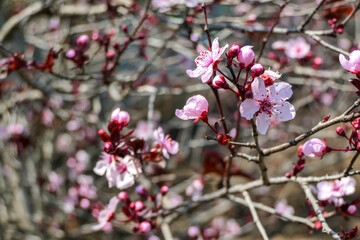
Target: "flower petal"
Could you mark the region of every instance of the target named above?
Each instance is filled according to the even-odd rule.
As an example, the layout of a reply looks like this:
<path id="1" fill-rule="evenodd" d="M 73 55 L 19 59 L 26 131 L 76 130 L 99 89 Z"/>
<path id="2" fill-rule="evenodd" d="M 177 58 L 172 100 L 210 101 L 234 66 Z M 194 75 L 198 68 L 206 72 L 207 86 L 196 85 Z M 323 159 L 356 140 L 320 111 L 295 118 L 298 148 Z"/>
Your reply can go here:
<path id="1" fill-rule="evenodd" d="M 109 167 L 109 163 L 108 160 L 99 160 L 96 164 L 96 165 L 93 170 L 97 175 L 103 176 L 108 168 Z"/>
<path id="2" fill-rule="evenodd" d="M 280 98 L 285 100 L 290 98 L 292 96 L 293 92 L 291 88 L 291 85 L 285 82 L 278 82 L 280 83 L 276 83 L 270 87 L 270 90 L 272 94 L 276 93 L 276 96 L 280 97 Z"/>
<path id="3" fill-rule="evenodd" d="M 194 78 L 196 78 L 203 74 L 206 70 L 207 69 L 200 66 L 199 66 L 193 71 L 189 69 L 185 72 L 187 73 L 189 77 Z"/>
<path id="4" fill-rule="evenodd" d="M 343 68 L 347 70 L 347 71 L 351 71 L 351 63 L 347 60 L 343 54 L 340 54 L 339 57 L 339 61 Z"/>
<path id="5" fill-rule="evenodd" d="M 246 118 L 248 120 L 252 119 L 255 113 L 260 109 L 260 105 L 259 104 L 256 100 L 252 99 L 246 99 L 246 100 L 242 102 L 239 109 L 242 117 Z"/>
<path id="6" fill-rule="evenodd" d="M 213 68 L 212 64 L 210 65 L 206 68 L 206 71 L 202 74 L 201 79 L 203 83 L 208 83 L 211 79 L 210 80 L 212 73 L 213 75 Z"/>
<path id="7" fill-rule="evenodd" d="M 256 125 L 258 130 L 260 134 L 265 135 L 270 125 L 271 121 L 269 115 L 267 113 L 261 112 L 256 118 Z"/>
<path id="8" fill-rule="evenodd" d="M 276 113 L 276 120 L 280 121 L 281 122 L 288 121 L 294 118 L 296 114 L 295 109 L 293 105 L 286 101 L 282 101 L 281 104 L 281 105 L 274 106 L 273 109 Z"/>
<path id="9" fill-rule="evenodd" d="M 266 95 L 266 91 L 265 84 L 263 79 L 259 77 L 256 77 L 252 83 L 251 85 L 253 96 L 253 98 L 257 100 L 261 100 L 264 99 L 265 95 Z"/>

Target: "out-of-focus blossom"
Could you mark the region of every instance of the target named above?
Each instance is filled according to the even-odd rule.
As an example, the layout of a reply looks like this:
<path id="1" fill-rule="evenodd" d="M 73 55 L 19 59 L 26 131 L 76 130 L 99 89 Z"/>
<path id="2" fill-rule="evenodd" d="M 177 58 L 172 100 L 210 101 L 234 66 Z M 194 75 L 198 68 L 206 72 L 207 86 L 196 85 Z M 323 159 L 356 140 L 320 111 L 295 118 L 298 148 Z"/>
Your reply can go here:
<path id="1" fill-rule="evenodd" d="M 165 136 L 163 129 L 160 127 L 154 131 L 154 135 L 156 140 L 156 144 L 159 144 L 162 150 L 162 154 L 163 154 L 165 158 L 169 159 L 170 157 L 169 153 L 171 154 L 175 154 L 178 152 L 179 148 L 179 144 L 171 138 L 169 134 L 168 134 Z"/>
<path id="2" fill-rule="evenodd" d="M 139 226 L 139 231 L 143 233 L 146 233 L 150 231 L 151 229 L 151 225 L 148 221 L 144 221 L 140 223 Z"/>
<path id="3" fill-rule="evenodd" d="M 142 139 L 147 140 L 153 137 L 153 132 L 150 125 L 145 121 L 138 121 L 133 135 L 139 138 L 144 138 Z"/>
<path id="4" fill-rule="evenodd" d="M 217 230 L 220 239 L 228 239 L 233 237 L 241 233 L 241 228 L 237 222 L 233 219 L 227 219 L 223 217 L 215 217 L 211 222 L 211 227 Z"/>
<path id="5" fill-rule="evenodd" d="M 98 224 L 92 227 L 95 230 L 99 230 L 104 228 L 111 220 L 115 215 L 115 211 L 117 206 L 119 202 L 118 198 L 116 196 L 112 198 L 111 199 L 108 205 L 101 211 L 100 211 L 99 215 L 97 219 L 98 220 Z"/>
<path id="6" fill-rule="evenodd" d="M 181 195 L 175 194 L 167 194 L 165 198 L 163 200 L 163 206 L 167 208 L 170 208 L 178 206 L 183 203 L 183 197 Z"/>
<path id="7" fill-rule="evenodd" d="M 340 180 L 330 181 L 323 181 L 318 183 L 316 187 L 317 189 L 317 195 L 319 200 L 327 200 L 330 202 L 334 203 L 337 207 L 341 206 L 344 202 L 345 201 L 341 198 L 344 196 L 350 195 L 354 193 L 355 191 L 355 187 L 356 183 L 355 179 L 354 179 L 350 177 L 345 177 Z"/>
<path id="8" fill-rule="evenodd" d="M 273 42 L 271 46 L 272 48 L 273 49 L 281 51 L 284 51 L 285 50 L 287 46 L 287 42 L 285 41 L 279 40 L 274 42 Z"/>
<path id="9" fill-rule="evenodd" d="M 301 59 L 306 57 L 310 51 L 310 46 L 303 37 L 299 37 L 295 39 L 290 39 L 287 43 L 285 51 L 285 54 L 290 58 L 297 59 Z"/>
<path id="10" fill-rule="evenodd" d="M 176 116 L 183 120 L 195 119 L 195 121 L 196 121 L 202 118 L 207 117 L 207 112 L 209 111 L 209 107 L 208 102 L 205 97 L 204 97 L 200 95 L 196 95 L 188 99 L 183 109 L 177 109 L 175 113 Z"/>
<path id="11" fill-rule="evenodd" d="M 321 140 L 317 138 L 313 138 L 315 139 L 311 139 L 304 143 L 303 148 L 303 152 L 306 156 L 314 158 L 315 157 L 321 157 L 325 154 L 326 148 L 326 144 Z"/>
<path id="12" fill-rule="evenodd" d="M 240 66 L 240 67 L 245 68 L 250 68 L 253 63 L 255 59 L 255 54 L 252 49 L 254 47 L 252 46 L 243 46 L 238 54 L 237 58 L 239 62 Z"/>
<path id="13" fill-rule="evenodd" d="M 240 106 L 240 112 L 242 116 L 249 120 L 256 116 L 256 125 L 259 133 L 264 135 L 267 131 L 271 122 L 270 117 L 274 115 L 277 121 L 281 122 L 290 120 L 294 118 L 296 113 L 293 105 L 286 101 L 285 100 L 289 99 L 292 95 L 291 85 L 287 83 L 283 82 L 273 84 L 268 88 L 265 87 L 264 80 L 260 77 L 256 77 L 251 86 L 252 91 L 253 95 L 253 98 L 247 98 Z"/>
<path id="14" fill-rule="evenodd" d="M 200 233 L 200 229 L 196 226 L 190 226 L 188 229 L 187 233 L 190 238 L 196 238 L 198 237 Z"/>
<path id="15" fill-rule="evenodd" d="M 197 67 L 194 71 L 190 70 L 187 70 L 186 73 L 192 78 L 196 78 L 200 76 L 203 83 L 208 83 L 210 80 L 211 76 L 213 73 L 213 71 L 217 69 L 217 64 L 223 59 L 219 59 L 228 46 L 228 44 L 221 48 L 219 48 L 219 45 L 218 38 L 214 38 L 212 45 L 211 50 L 205 50 L 201 52 L 199 56 L 195 59 L 195 64 Z"/>
<path id="16" fill-rule="evenodd" d="M 51 171 L 48 176 L 49 181 L 49 185 L 48 188 L 50 192 L 56 192 L 61 185 L 63 184 L 64 180 L 64 178 L 60 175 L 53 171 Z"/>
<path id="17" fill-rule="evenodd" d="M 275 205 L 275 210 L 280 214 L 289 215 L 293 215 L 294 213 L 295 212 L 293 207 L 288 205 L 286 200 L 282 200 L 278 202 Z"/>
<path id="18" fill-rule="evenodd" d="M 355 50 L 350 53 L 349 60 L 347 60 L 345 56 L 342 54 L 339 55 L 339 60 L 343 68 L 352 73 L 355 74 L 359 75 L 360 73 L 360 50 Z"/>
<path id="19" fill-rule="evenodd" d="M 199 178 L 195 178 L 192 183 L 186 189 L 186 194 L 187 196 L 191 196 L 192 200 L 197 200 L 202 195 L 202 191 L 204 187 L 204 180 Z"/>

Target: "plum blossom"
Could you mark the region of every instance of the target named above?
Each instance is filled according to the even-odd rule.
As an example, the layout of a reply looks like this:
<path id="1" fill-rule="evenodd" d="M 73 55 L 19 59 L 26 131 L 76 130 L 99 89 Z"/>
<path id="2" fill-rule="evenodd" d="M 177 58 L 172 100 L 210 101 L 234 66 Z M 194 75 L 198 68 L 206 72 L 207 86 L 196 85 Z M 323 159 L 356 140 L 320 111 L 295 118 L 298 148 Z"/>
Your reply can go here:
<path id="1" fill-rule="evenodd" d="M 305 58 L 310 51 L 310 46 L 303 37 L 299 37 L 295 39 L 291 39 L 287 42 L 285 50 L 285 54 L 290 58 L 296 59 L 300 59 Z"/>
<path id="2" fill-rule="evenodd" d="M 292 95 L 291 85 L 284 82 L 276 83 L 267 88 L 265 86 L 264 80 L 260 77 L 256 77 L 252 83 L 251 87 L 253 95 L 253 98 L 247 98 L 240 106 L 240 112 L 242 116 L 248 120 L 251 120 L 255 115 L 256 119 L 256 125 L 259 133 L 264 135 L 267 131 L 271 122 L 270 116 L 275 116 L 276 120 L 281 122 L 290 120 L 294 118 L 296 113 L 294 106 L 285 100 L 289 99 Z"/>
<path id="3" fill-rule="evenodd" d="M 95 169 L 94 167 L 94 172 L 99 175 L 106 175 L 107 181 L 108 179 L 108 184 L 110 188 L 114 186 L 120 189 L 125 189 L 130 187 L 134 185 L 135 181 L 135 177 L 139 176 L 141 172 L 141 168 L 137 160 L 132 157 L 128 155 L 123 158 L 117 158 L 113 155 L 105 153 L 103 153 L 100 160 L 96 164 Z"/>
<path id="4" fill-rule="evenodd" d="M 323 181 L 318 183 L 316 187 L 318 199 L 323 201 L 327 200 L 330 202 L 334 203 L 337 207 L 341 206 L 344 202 L 345 201 L 341 198 L 344 196 L 350 195 L 354 193 L 355 191 L 355 187 L 356 183 L 355 179 L 354 179 L 350 177 L 345 177 L 340 180 L 330 181 Z"/>
<path id="5" fill-rule="evenodd" d="M 282 200 L 278 202 L 275 205 L 275 210 L 279 213 L 285 215 L 293 215 L 294 213 L 295 212 L 293 207 L 288 205 L 286 200 Z"/>
<path id="6" fill-rule="evenodd" d="M 303 153 L 307 156 L 312 158 L 317 157 L 323 157 L 323 156 L 325 153 L 327 148 L 325 143 L 321 140 L 317 138 L 315 138 L 307 141 L 303 146 Z"/>
<path id="7" fill-rule="evenodd" d="M 130 116 L 129 116 L 128 112 L 124 111 L 121 111 L 120 108 L 116 108 L 112 113 L 111 116 L 111 120 L 123 126 L 127 126 L 130 120 Z"/>
<path id="8" fill-rule="evenodd" d="M 213 73 L 213 71 L 217 69 L 217 65 L 222 59 L 220 58 L 221 56 L 228 46 L 228 44 L 221 48 L 219 48 L 219 45 L 218 38 L 214 38 L 212 45 L 211 50 L 205 50 L 201 52 L 199 56 L 195 59 L 195 65 L 198 67 L 193 71 L 191 70 L 187 70 L 186 73 L 192 78 L 196 78 L 200 76 L 203 83 L 208 83 Z"/>
<path id="9" fill-rule="evenodd" d="M 178 152 L 179 148 L 179 144 L 171 138 L 169 134 L 168 134 L 165 136 L 163 129 L 160 127 L 154 131 L 154 135 L 156 140 L 156 143 L 159 144 L 162 150 L 162 154 L 163 154 L 165 158 L 169 159 L 170 157 L 169 153 L 171 154 L 175 154 Z"/>
<path id="10" fill-rule="evenodd" d="M 227 219 L 223 217 L 215 217 L 211 222 L 211 227 L 214 229 L 216 229 L 221 240 L 222 239 L 230 239 L 237 235 L 239 235 L 241 232 L 241 228 L 235 219 Z"/>
<path id="11" fill-rule="evenodd" d="M 97 219 L 98 220 L 98 224 L 92 227 L 93 229 L 94 230 L 107 229 L 110 227 L 106 225 L 112 225 L 109 223 L 113 217 L 114 217 L 116 208 L 119 202 L 119 200 L 116 196 L 111 198 L 109 204 L 101 211 L 100 212 Z"/>
<path id="12" fill-rule="evenodd" d="M 194 201 L 198 199 L 199 199 L 202 194 L 202 191 L 204 187 L 204 180 L 199 178 L 196 178 L 192 183 L 192 184 L 187 187 L 185 192 L 187 196 L 191 196 L 192 200 Z"/>
<path id="13" fill-rule="evenodd" d="M 356 50 L 352 52 L 351 51 L 349 58 L 349 60 L 347 60 L 345 56 L 342 54 L 339 55 L 339 60 L 343 68 L 350 72 L 354 74 L 360 74 L 360 50 Z"/>
<path id="14" fill-rule="evenodd" d="M 197 121 L 202 118 L 206 117 L 209 110 L 209 105 L 205 97 L 204 97 L 200 95 L 195 95 L 187 100 L 186 104 L 183 109 L 177 109 L 175 113 L 176 116 L 183 120 L 195 119 L 195 121 Z"/>

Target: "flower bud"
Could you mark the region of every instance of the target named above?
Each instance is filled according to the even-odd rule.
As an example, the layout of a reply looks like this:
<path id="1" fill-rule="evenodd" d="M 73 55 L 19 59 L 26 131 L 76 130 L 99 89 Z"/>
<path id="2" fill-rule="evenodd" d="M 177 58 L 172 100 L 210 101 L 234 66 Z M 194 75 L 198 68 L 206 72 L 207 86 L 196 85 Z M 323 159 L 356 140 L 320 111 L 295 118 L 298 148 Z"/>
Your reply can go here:
<path id="1" fill-rule="evenodd" d="M 66 52 L 65 57 L 69 59 L 73 59 L 76 55 L 76 51 L 74 49 L 70 49 Z"/>
<path id="2" fill-rule="evenodd" d="M 114 144 L 113 146 L 112 142 L 108 141 L 109 142 L 105 142 L 104 145 L 104 151 L 107 153 L 112 152 L 114 149 Z"/>
<path id="3" fill-rule="evenodd" d="M 136 211 L 140 211 L 144 209 L 145 206 L 143 202 L 139 200 L 135 202 L 135 209 Z"/>
<path id="4" fill-rule="evenodd" d="M 285 175 L 285 177 L 290 178 L 292 177 L 292 174 L 289 172 L 288 171 Z"/>
<path id="5" fill-rule="evenodd" d="M 118 124 L 122 125 L 123 126 L 127 126 L 130 120 L 130 118 L 129 114 L 125 111 L 120 111 L 120 108 L 116 108 L 112 113 L 111 116 L 111 120 L 114 121 Z"/>
<path id="6" fill-rule="evenodd" d="M 110 60 L 111 59 L 113 59 L 115 55 L 115 51 L 113 50 L 108 50 L 106 53 L 106 58 Z"/>
<path id="7" fill-rule="evenodd" d="M 262 64 L 257 63 L 255 64 L 251 67 L 252 75 L 252 77 L 258 77 L 262 75 L 264 73 L 265 69 Z"/>
<path id="8" fill-rule="evenodd" d="M 346 212 L 350 215 L 352 215 L 356 213 L 357 209 L 356 205 L 352 204 L 353 205 L 349 205 Z"/>
<path id="9" fill-rule="evenodd" d="M 160 191 L 162 195 L 165 195 L 168 191 L 169 190 L 168 186 L 165 185 L 161 187 Z"/>
<path id="10" fill-rule="evenodd" d="M 343 128 L 341 127 L 337 127 L 336 129 L 336 133 L 341 136 L 346 137 L 346 134 Z"/>
<path id="11" fill-rule="evenodd" d="M 102 141 L 106 142 L 107 141 L 111 138 L 110 137 L 106 132 L 104 129 L 100 129 L 99 131 L 98 129 L 98 135 L 101 137 Z"/>
<path id="12" fill-rule="evenodd" d="M 146 198 L 148 196 L 148 192 L 146 188 L 142 185 L 138 185 L 135 189 L 136 193 L 142 197 Z"/>
<path id="13" fill-rule="evenodd" d="M 117 195 L 119 196 L 117 196 L 120 201 L 124 203 L 128 203 L 129 200 L 128 193 L 124 191 L 121 192 Z"/>
<path id="14" fill-rule="evenodd" d="M 322 228 L 322 225 L 320 221 L 315 221 L 314 224 L 315 229 L 317 229 L 318 230 Z"/>
<path id="15" fill-rule="evenodd" d="M 241 68 L 244 68 L 249 69 L 252 65 L 255 59 L 255 55 L 252 49 L 254 47 L 252 46 L 245 46 L 241 48 L 241 50 L 238 54 L 237 58 L 239 62 Z"/>
<path id="16" fill-rule="evenodd" d="M 304 155 L 303 150 L 303 145 L 300 145 L 298 148 L 298 156 L 299 158 L 303 156 Z"/>
<path id="17" fill-rule="evenodd" d="M 128 32 L 128 28 L 127 25 L 123 25 L 121 28 L 123 32 L 127 33 Z"/>
<path id="18" fill-rule="evenodd" d="M 213 80 L 212 85 L 214 88 L 219 89 L 224 88 L 222 89 L 227 89 L 229 88 L 228 84 L 225 79 L 223 75 L 217 75 Z"/>
<path id="19" fill-rule="evenodd" d="M 76 44 L 80 47 L 87 47 L 89 43 L 89 37 L 86 35 L 82 35 L 78 37 L 76 41 Z"/>
<path id="20" fill-rule="evenodd" d="M 144 221 L 140 223 L 139 226 L 139 231 L 143 233 L 146 233 L 150 231 L 151 229 L 151 225 L 148 221 Z"/>
<path id="21" fill-rule="evenodd" d="M 188 229 L 188 236 L 191 238 L 197 238 L 200 233 L 200 231 L 198 227 L 194 226 L 190 226 Z"/>
<path id="22" fill-rule="evenodd" d="M 228 55 L 231 59 L 237 57 L 238 53 L 239 55 L 240 50 L 240 46 L 238 44 L 234 44 L 230 47 L 229 52 L 229 54 Z"/>

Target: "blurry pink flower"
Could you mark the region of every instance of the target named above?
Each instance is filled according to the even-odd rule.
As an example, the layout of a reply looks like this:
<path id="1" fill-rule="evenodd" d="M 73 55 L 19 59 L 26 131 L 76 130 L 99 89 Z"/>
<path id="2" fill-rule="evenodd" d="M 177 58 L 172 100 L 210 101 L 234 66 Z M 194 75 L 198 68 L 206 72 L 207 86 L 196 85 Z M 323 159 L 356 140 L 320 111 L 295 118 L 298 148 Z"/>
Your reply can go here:
<path id="1" fill-rule="evenodd" d="M 310 51 L 310 45 L 306 42 L 304 38 L 300 37 L 299 37 L 295 39 L 290 39 L 287 43 L 285 51 L 285 54 L 289 57 L 295 59 L 300 59 L 305 58 Z"/>
<path id="2" fill-rule="evenodd" d="M 293 215 L 294 213 L 295 212 L 293 207 L 288 205 L 286 200 L 282 200 L 278 202 L 275 205 L 275 209 L 279 214 L 288 215 Z"/>
<path id="3" fill-rule="evenodd" d="M 98 224 L 92 227 L 92 229 L 97 230 L 103 229 L 111 220 L 114 217 L 116 208 L 119 202 L 118 198 L 115 196 L 116 197 L 112 197 L 108 205 L 101 211 L 100 211 L 99 215 L 97 219 L 98 220 Z"/>
<path id="4" fill-rule="evenodd" d="M 202 194 L 202 191 L 204 187 L 204 180 L 199 178 L 195 178 L 192 183 L 186 188 L 186 192 L 185 192 L 187 196 L 191 196 L 192 200 L 194 201 L 198 199 L 199 199 Z"/>
<path id="5" fill-rule="evenodd" d="M 303 146 L 303 152 L 306 156 L 314 158 L 315 157 L 321 157 L 325 154 L 326 148 L 326 147 L 325 143 L 321 140 L 317 138 L 315 138 L 307 141 Z"/>
<path id="6" fill-rule="evenodd" d="M 201 52 L 199 56 L 195 59 L 195 64 L 197 67 L 194 71 L 190 70 L 187 70 L 186 73 L 192 78 L 196 78 L 200 76 L 203 83 L 208 83 L 213 73 L 213 71 L 217 69 L 217 63 L 222 60 L 220 58 L 221 56 L 228 46 L 228 44 L 221 48 L 219 48 L 219 45 L 218 38 L 215 38 L 212 44 L 211 50 L 205 50 Z"/>
<path id="7" fill-rule="evenodd" d="M 343 68 L 350 72 L 354 74 L 360 74 L 360 50 L 356 50 L 352 52 L 351 51 L 349 58 L 349 60 L 347 60 L 345 56 L 342 54 L 339 55 L 339 60 Z"/>
<path id="8" fill-rule="evenodd" d="M 162 150 L 162 152 L 165 158 L 169 159 L 170 157 L 169 153 L 171 154 L 175 154 L 178 152 L 179 148 L 179 144 L 171 138 L 169 134 L 168 134 L 165 136 L 163 129 L 160 127 L 154 131 L 154 135 L 156 140 L 156 144 L 158 144 L 161 146 Z"/>
<path id="9" fill-rule="evenodd" d="M 50 192 L 56 192 L 59 187 L 63 184 L 64 180 L 64 178 L 60 175 L 53 171 L 51 171 L 48 176 L 49 181 L 49 185 L 48 188 Z"/>
<path id="10" fill-rule="evenodd" d="M 175 115 L 181 119 L 184 120 L 195 119 L 195 121 L 196 121 L 203 117 L 206 117 L 209 110 L 209 106 L 207 101 L 206 98 L 200 95 L 196 95 L 188 99 L 183 109 L 176 109 Z"/>
<path id="11" fill-rule="evenodd" d="M 255 59 L 255 55 L 252 49 L 254 47 L 252 46 L 243 46 L 238 54 L 237 58 L 239 62 L 240 66 L 240 67 L 245 68 L 251 67 L 251 66 Z"/>
<path id="12" fill-rule="evenodd" d="M 121 124 L 123 126 L 127 126 L 130 120 L 130 116 L 129 116 L 128 112 L 124 111 L 121 111 L 120 108 L 116 108 L 112 113 L 111 116 L 111 120 L 116 122 L 117 124 Z"/>
<path id="13" fill-rule="evenodd" d="M 200 229 L 196 226 L 190 226 L 188 229 L 187 233 L 190 238 L 196 238 L 198 237 L 200 233 Z"/>
<path id="14" fill-rule="evenodd" d="M 264 80 L 260 76 L 254 79 L 251 85 L 253 95 L 253 99 L 249 98 L 242 102 L 240 106 L 240 112 L 242 116 L 248 120 L 250 120 L 256 115 L 256 125 L 258 129 L 259 133 L 264 135 L 267 131 L 271 122 L 270 118 L 273 114 L 275 116 L 276 120 L 281 122 L 290 120 L 294 118 L 296 113 L 293 105 L 286 101 L 285 100 L 289 99 L 292 95 L 291 85 L 287 83 L 283 82 L 273 84 L 269 88 L 265 88 Z"/>
<path id="15" fill-rule="evenodd" d="M 139 231 L 143 233 L 149 232 L 151 229 L 151 225 L 148 221 L 144 221 L 140 223 L 139 226 Z"/>
<path id="16" fill-rule="evenodd" d="M 237 235 L 241 233 L 241 228 L 237 222 L 233 219 L 227 219 L 223 217 L 215 217 L 211 222 L 211 226 L 212 228 L 217 230 L 220 239 L 230 239 Z"/>
<path id="17" fill-rule="evenodd" d="M 139 138 L 144 138 L 142 139 L 147 140 L 149 139 L 153 136 L 153 132 L 150 125 L 145 121 L 141 120 L 137 122 L 137 124 L 133 135 Z"/>
<path id="18" fill-rule="evenodd" d="M 354 179 L 350 177 L 345 177 L 347 178 L 343 178 L 340 180 L 319 182 L 316 187 L 317 189 L 318 199 L 324 201 L 322 200 L 327 200 L 330 202 L 334 203 L 337 207 L 341 206 L 344 202 L 345 201 L 341 198 L 344 196 L 350 195 L 354 193 L 355 191 L 355 187 L 356 183 L 355 179 Z"/>

